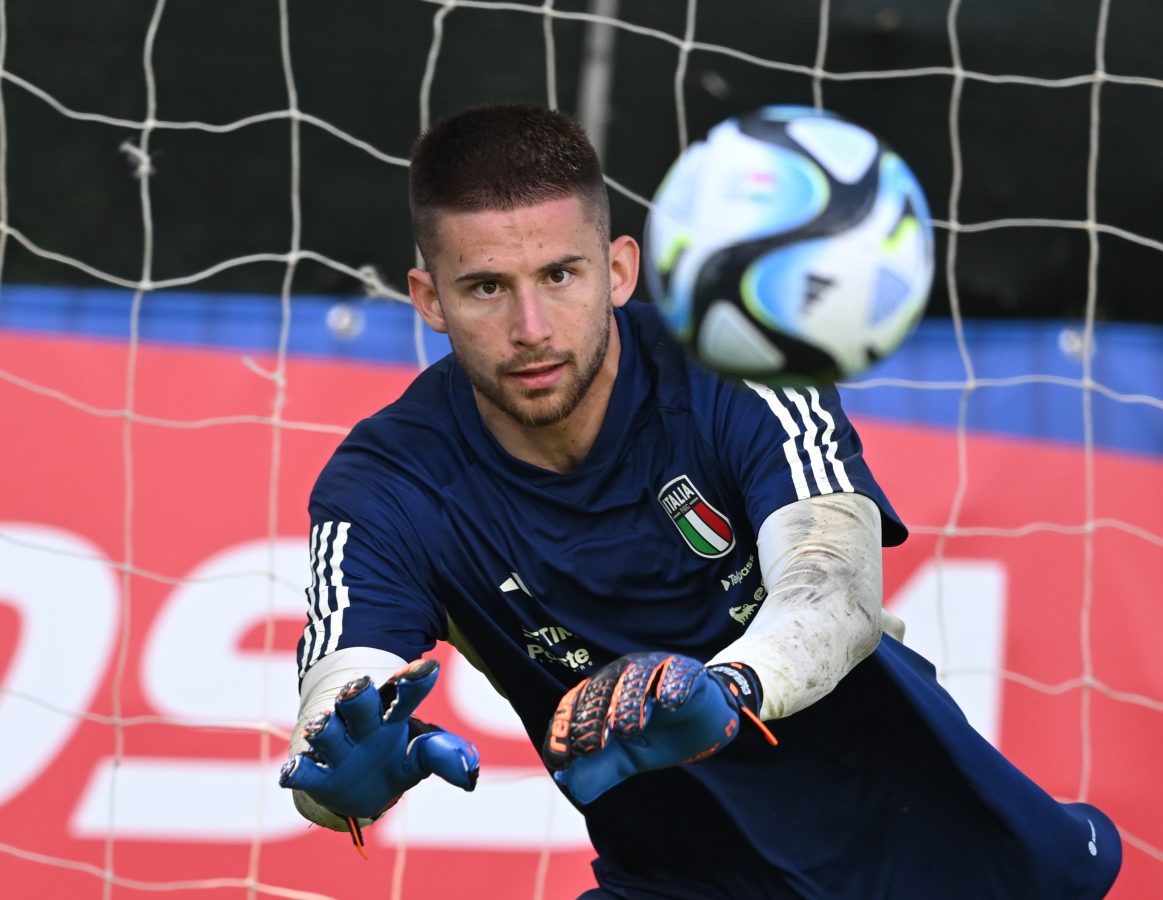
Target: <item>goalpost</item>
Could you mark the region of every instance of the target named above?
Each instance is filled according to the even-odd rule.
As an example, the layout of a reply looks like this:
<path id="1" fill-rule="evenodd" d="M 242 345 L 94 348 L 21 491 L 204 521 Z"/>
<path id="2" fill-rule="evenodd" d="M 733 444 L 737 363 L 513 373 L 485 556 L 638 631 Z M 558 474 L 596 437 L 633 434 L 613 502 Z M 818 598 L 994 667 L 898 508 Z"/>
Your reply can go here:
<path id="1" fill-rule="evenodd" d="M 1163 622 L 1151 589 L 1163 565 L 1163 316 L 1142 314 L 1163 273 L 1163 231 L 1141 210 L 1140 193 L 1163 182 L 1155 107 L 1163 97 L 1163 69 L 1151 61 L 1163 25 L 1145 0 L 1078 0 L 1071 29 L 1055 4 L 911 2 L 878 11 L 822 0 L 792 11 L 765 3 L 413 0 L 312 9 L 280 1 L 258 16 L 157 1 L 150 9 L 75 10 L 55 25 L 0 0 L 0 408 L 7 414 L 0 482 L 0 728 L 8 737 L 0 779 L 0 882 L 27 893 L 117 897 L 140 891 L 284 897 L 346 896 L 369 888 L 401 899 L 454 889 L 477 896 L 549 898 L 585 889 L 590 852 L 579 816 L 558 797 L 514 718 L 474 672 L 440 649 L 447 670 L 424 715 L 475 738 L 483 753 L 481 788 L 469 797 L 427 782 L 366 834 L 371 862 L 360 862 L 343 837 L 307 828 L 275 783 L 295 711 L 293 650 L 309 581 L 305 500 L 318 466 L 355 421 L 390 401 L 445 345 L 412 315 L 400 286 L 412 255 L 403 187 L 411 139 L 436 117 L 466 103 L 530 99 L 576 113 L 605 157 L 616 229 L 639 234 L 648 199 L 672 158 L 717 120 L 763 102 L 807 102 L 836 110 L 884 135 L 922 177 L 941 237 L 938 283 L 929 319 L 899 354 L 843 390 L 878 477 L 913 532 L 908 544 L 886 554 L 886 599 L 978 728 L 1057 797 L 1092 801 L 1111 814 L 1125 839 L 1125 865 L 1113 897 L 1147 897 L 1163 878 L 1163 786 L 1154 773 L 1163 727 L 1163 668 L 1153 647 Z M 115 58 L 98 79 L 71 65 L 69 48 L 93 43 Z M 213 40 L 229 33 L 249 52 L 214 50 Z"/>

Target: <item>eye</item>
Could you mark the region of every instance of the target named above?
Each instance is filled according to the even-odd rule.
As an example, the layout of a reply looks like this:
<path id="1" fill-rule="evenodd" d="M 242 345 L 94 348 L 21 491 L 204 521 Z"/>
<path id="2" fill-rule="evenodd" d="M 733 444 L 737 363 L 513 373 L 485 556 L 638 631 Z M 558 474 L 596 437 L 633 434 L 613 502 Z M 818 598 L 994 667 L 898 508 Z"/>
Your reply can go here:
<path id="1" fill-rule="evenodd" d="M 547 273 L 547 279 L 549 283 L 556 286 L 560 286 L 568 284 L 573 280 L 575 276 L 573 272 L 567 269 L 560 268 L 552 270 Z"/>
<path id="2" fill-rule="evenodd" d="M 481 298 L 491 298 L 497 296 L 501 290 L 501 286 L 498 282 L 492 281 L 483 281 L 473 286 L 472 293 Z"/>

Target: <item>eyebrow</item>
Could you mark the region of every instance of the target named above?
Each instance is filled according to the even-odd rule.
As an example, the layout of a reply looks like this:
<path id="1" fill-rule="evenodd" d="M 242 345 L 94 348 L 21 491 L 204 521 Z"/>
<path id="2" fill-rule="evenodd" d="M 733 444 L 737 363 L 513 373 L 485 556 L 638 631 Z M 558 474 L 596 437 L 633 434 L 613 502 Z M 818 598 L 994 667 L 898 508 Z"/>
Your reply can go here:
<path id="1" fill-rule="evenodd" d="M 478 270 L 465 273 L 454 279 L 454 283 L 497 281 L 504 280 L 506 273 L 490 270 Z M 578 254 L 570 254 L 551 261 L 538 269 L 538 273 L 545 273 L 557 270 L 580 261 L 587 261 L 588 257 Z"/>

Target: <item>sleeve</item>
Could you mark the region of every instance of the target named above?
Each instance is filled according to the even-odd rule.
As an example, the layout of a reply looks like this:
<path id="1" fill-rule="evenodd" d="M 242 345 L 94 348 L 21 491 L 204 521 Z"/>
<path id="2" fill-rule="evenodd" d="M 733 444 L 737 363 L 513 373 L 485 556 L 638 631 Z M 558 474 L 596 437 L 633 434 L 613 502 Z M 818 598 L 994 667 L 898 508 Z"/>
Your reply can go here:
<path id="1" fill-rule="evenodd" d="M 721 455 L 731 469 L 745 500 L 749 519 L 758 528 L 772 512 L 800 499 L 837 493 L 853 493 L 867 496 L 880 508 L 883 540 L 886 547 L 900 544 L 908 533 L 872 474 L 864 458 L 861 440 L 841 407 L 838 390 L 831 386 L 812 386 L 775 388 L 749 381 L 739 385 L 721 385 L 715 405 L 715 438 Z"/>
<path id="2" fill-rule="evenodd" d="M 337 650 L 356 647 L 385 651 L 404 660 L 415 660 L 445 636 L 445 615 L 437 597 L 433 570 L 427 553 L 440 526 L 435 502 L 423 490 L 371 463 L 337 454 L 321 474 L 310 499 L 310 573 L 306 591 L 307 619 L 297 654 L 301 682 L 315 664 Z"/>
<path id="3" fill-rule="evenodd" d="M 757 544 L 761 569 L 768 595 L 743 635 L 715 655 L 707 664 L 742 662 L 753 668 L 762 688 L 761 717 L 768 720 L 790 715 L 827 695 L 854 666 L 875 650 L 883 630 L 891 630 L 900 622 L 882 610 L 881 521 L 875 504 L 858 494 L 832 493 L 785 506 L 770 515 L 759 530 Z"/>

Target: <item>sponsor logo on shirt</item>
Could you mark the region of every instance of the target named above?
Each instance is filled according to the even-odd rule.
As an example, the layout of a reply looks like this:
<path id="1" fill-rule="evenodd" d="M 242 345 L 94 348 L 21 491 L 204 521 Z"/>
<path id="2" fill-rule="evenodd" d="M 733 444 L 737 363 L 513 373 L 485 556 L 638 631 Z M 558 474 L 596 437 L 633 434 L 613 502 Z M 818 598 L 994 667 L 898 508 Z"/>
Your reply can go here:
<path id="1" fill-rule="evenodd" d="M 741 584 L 746 577 L 750 574 L 754 567 L 755 563 L 755 557 L 752 553 L 743 567 L 728 575 L 726 578 L 719 579 L 724 591 L 728 591 L 731 587 Z"/>
<path id="2" fill-rule="evenodd" d="M 526 650 L 529 656 L 542 662 L 561 665 L 572 670 L 587 669 L 593 667 L 593 660 L 589 649 L 581 645 L 580 641 L 574 633 L 559 625 L 546 625 L 541 627 L 522 628 L 522 633 L 526 641 Z M 516 571 L 510 571 L 508 577 L 497 586 L 504 593 L 520 592 L 532 599 L 532 593 Z"/>
<path id="3" fill-rule="evenodd" d="M 741 624 L 745 624 L 758 607 L 758 603 L 748 603 L 738 606 L 734 606 L 729 609 L 729 615 L 734 619 Z"/>
<path id="4" fill-rule="evenodd" d="M 752 595 L 754 602 L 733 606 L 728 609 L 728 613 L 733 619 L 741 624 L 746 625 L 749 620 L 763 601 L 766 595 L 766 589 L 761 583 L 754 591 Z"/>
<path id="5" fill-rule="evenodd" d="M 659 491 L 658 500 L 682 536 L 687 545 L 698 555 L 710 559 L 719 558 L 730 552 L 735 544 L 733 529 L 728 519 L 708 502 L 687 475 L 683 474 L 671 480 Z"/>
<path id="6" fill-rule="evenodd" d="M 522 628 L 523 634 L 527 640 L 526 649 L 530 657 L 545 663 L 554 663 L 573 670 L 581 670 L 593 667 L 593 661 L 589 649 L 583 646 L 578 646 L 578 641 L 573 633 L 557 624 L 534 629 Z"/>

